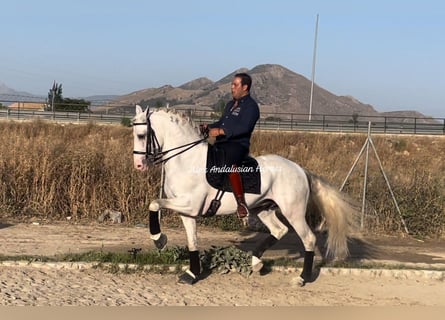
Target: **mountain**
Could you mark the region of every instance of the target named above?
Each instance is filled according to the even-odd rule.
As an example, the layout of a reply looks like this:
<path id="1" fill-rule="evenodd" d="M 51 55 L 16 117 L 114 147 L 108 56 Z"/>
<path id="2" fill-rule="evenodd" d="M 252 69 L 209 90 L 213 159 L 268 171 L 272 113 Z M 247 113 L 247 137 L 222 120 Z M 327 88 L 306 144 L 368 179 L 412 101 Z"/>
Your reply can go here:
<path id="1" fill-rule="evenodd" d="M 39 96 L 26 92 L 21 91 L 17 91 L 7 86 L 4 83 L 0 82 L 0 102 L 4 105 L 8 105 L 14 102 L 20 101 L 33 102 L 40 102 L 45 99 L 45 97 Z"/>
<path id="2" fill-rule="evenodd" d="M 157 88 L 149 88 L 133 92 L 119 97 L 111 102 L 114 107 L 107 106 L 108 112 L 132 112 L 135 104 L 155 106 L 168 104 L 172 107 L 177 107 L 212 110 L 231 99 L 230 87 L 233 76 L 239 72 L 247 72 L 252 76 L 253 82 L 251 93 L 259 104 L 262 114 L 291 113 L 298 113 L 307 115 L 309 111 L 311 86 L 311 81 L 303 76 L 292 71 L 280 65 L 272 64 L 263 64 L 250 69 L 242 68 L 234 71 L 216 82 L 204 77 L 193 80 L 178 87 L 167 85 Z M 363 103 L 350 96 L 338 96 L 314 84 L 312 114 L 349 115 L 353 114 L 374 116 L 379 114 L 371 105 Z M 96 108 L 100 111 L 101 107 Z"/>
<path id="3" fill-rule="evenodd" d="M 91 102 L 90 109 L 90 110 L 94 112 L 98 106 L 104 107 L 103 106 L 108 104 L 119 97 L 118 95 L 94 95 L 92 96 L 83 97 L 80 99 Z"/>
<path id="4" fill-rule="evenodd" d="M 92 108 L 94 112 L 121 113 L 134 113 L 134 104 L 151 107 L 167 105 L 178 108 L 190 108 L 196 110 L 213 111 L 232 98 L 230 89 L 233 76 L 239 72 L 247 72 L 252 76 L 253 82 L 251 94 L 258 101 L 262 117 L 287 117 L 291 114 L 299 114 L 306 119 L 310 112 L 315 118 L 319 115 L 345 115 L 349 117 L 353 115 L 366 116 L 416 117 L 421 118 L 426 117 L 415 111 L 399 111 L 388 113 L 379 113 L 369 104 L 363 103 L 351 96 L 338 96 L 319 86 L 314 84 L 312 109 L 310 110 L 311 80 L 278 64 L 262 64 L 251 69 L 241 68 L 232 72 L 215 82 L 205 77 L 198 78 L 176 87 L 167 84 L 158 88 L 148 88 L 120 96 L 92 96 L 84 99 L 92 102 Z M 0 100 L 7 101 L 12 100 L 11 95 L 25 95 L 26 93 L 17 92 L 0 83 Z M 10 95 L 8 99 L 1 97 L 2 90 Z"/>
<path id="5" fill-rule="evenodd" d="M 0 94 L 9 94 L 14 93 L 16 92 L 12 89 L 6 86 L 4 83 L 0 82 Z"/>
<path id="6" fill-rule="evenodd" d="M 45 101 L 47 97 L 41 96 L 22 91 L 17 91 L 0 82 L 0 102 L 4 105 L 9 105 L 15 102 L 41 102 Z M 91 102 L 91 108 L 94 110 L 97 105 L 102 106 L 118 98 L 120 95 L 92 95 L 94 96 L 83 97 L 82 99 L 86 100 Z"/>
<path id="7" fill-rule="evenodd" d="M 187 90 L 198 90 L 201 88 L 202 88 L 213 85 L 213 81 L 205 77 L 201 77 L 201 78 L 196 79 L 186 83 L 180 86 L 179 88 Z"/>
<path id="8" fill-rule="evenodd" d="M 107 102 L 112 101 L 118 98 L 120 96 L 118 95 L 95 95 L 91 96 L 83 97 L 84 100 L 89 101 L 93 104 L 97 104 L 101 102 Z"/>

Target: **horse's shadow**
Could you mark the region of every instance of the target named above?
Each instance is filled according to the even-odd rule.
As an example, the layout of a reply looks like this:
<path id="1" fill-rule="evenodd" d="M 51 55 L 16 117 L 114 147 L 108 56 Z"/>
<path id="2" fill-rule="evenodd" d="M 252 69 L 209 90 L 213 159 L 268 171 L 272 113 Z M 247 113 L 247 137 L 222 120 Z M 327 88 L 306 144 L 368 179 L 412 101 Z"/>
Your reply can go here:
<path id="1" fill-rule="evenodd" d="M 293 259 L 302 261 L 304 257 L 305 253 L 304 245 L 296 232 L 290 229 L 287 234 L 265 252 L 263 258 L 265 262 L 264 266 L 260 272 L 260 275 L 265 275 L 271 272 L 275 264 L 275 261 L 281 259 Z M 363 259 L 372 259 L 378 256 L 379 250 L 376 246 L 358 237 L 349 239 L 348 244 L 349 255 L 343 262 L 352 264 Z M 321 268 L 331 264 L 335 261 L 326 257 L 327 237 L 327 232 L 316 232 L 316 256 L 321 257 L 315 261 L 311 279 L 305 282 L 315 282 L 319 275 Z M 270 234 L 259 232 L 251 232 L 247 231 L 243 234 L 247 237 L 236 245 L 239 249 L 247 252 L 251 251 Z M 249 234 L 254 234 L 249 238 Z"/>
<path id="2" fill-rule="evenodd" d="M 0 221 L 0 229 L 4 229 L 10 227 L 14 226 L 13 225 L 8 223 L 1 223 Z"/>

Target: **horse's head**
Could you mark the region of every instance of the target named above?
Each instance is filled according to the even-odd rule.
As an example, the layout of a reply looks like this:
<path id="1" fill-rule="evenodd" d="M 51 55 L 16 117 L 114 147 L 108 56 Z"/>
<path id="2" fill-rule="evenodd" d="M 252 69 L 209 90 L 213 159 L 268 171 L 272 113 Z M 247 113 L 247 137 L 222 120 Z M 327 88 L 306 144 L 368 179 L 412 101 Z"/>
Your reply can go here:
<path id="1" fill-rule="evenodd" d="M 134 161 L 134 167 L 139 170 L 143 171 L 146 170 L 149 163 L 153 158 L 160 148 L 157 138 L 151 125 L 149 108 L 147 107 L 145 111 L 138 105 L 136 105 L 136 114 L 134 118 L 132 123 L 133 127 L 134 147 L 133 151 Z"/>
<path id="2" fill-rule="evenodd" d="M 178 150 L 177 154 L 182 153 L 181 148 L 188 145 L 199 138 L 199 130 L 195 124 L 186 116 L 171 109 L 157 109 L 150 112 L 148 106 L 144 112 L 139 105 L 136 105 L 136 114 L 133 120 L 134 152 L 134 164 L 135 168 L 142 171 L 146 170 L 148 165 L 151 163 L 159 161 L 162 156 L 173 157 L 169 151 Z M 161 153 L 161 147 L 167 149 Z"/>

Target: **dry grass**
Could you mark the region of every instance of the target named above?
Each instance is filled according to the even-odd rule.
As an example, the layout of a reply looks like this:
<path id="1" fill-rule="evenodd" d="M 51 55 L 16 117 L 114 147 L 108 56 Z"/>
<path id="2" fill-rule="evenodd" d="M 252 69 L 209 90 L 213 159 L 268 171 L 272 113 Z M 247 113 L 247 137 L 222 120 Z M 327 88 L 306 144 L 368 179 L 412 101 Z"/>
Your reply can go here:
<path id="1" fill-rule="evenodd" d="M 0 129 L 1 144 L 0 148 L 1 156 L 0 169 L 2 181 L 0 188 L 0 209 L 3 215 L 21 219 L 37 216 L 42 219 L 51 220 L 61 219 L 69 216 L 76 220 L 83 219 L 94 219 L 106 209 L 116 209 L 123 212 L 127 221 L 135 221 L 139 216 L 142 220 L 146 214 L 149 200 L 158 183 L 156 177 L 135 172 L 132 167 L 132 146 L 131 129 L 119 126 L 79 125 L 57 125 L 37 121 L 28 123 L 2 122 Z"/>
<path id="2" fill-rule="evenodd" d="M 443 237 L 445 233 L 445 177 L 443 173 L 445 169 L 445 136 L 425 136 L 373 135 L 372 140 L 399 207 L 400 211 L 410 233 L 422 237 Z M 256 155 L 270 153 L 276 153 L 296 162 L 305 168 L 327 179 L 331 184 L 340 188 L 352 167 L 367 139 L 366 134 L 348 134 L 263 132 L 257 132 L 253 137 L 252 153 Z M 370 144 L 364 222 L 364 228 L 370 232 L 385 233 L 404 232 L 401 218 L 396 208 L 373 149 Z M 361 203 L 363 195 L 366 153 L 364 151 L 343 190 Z"/>
<path id="3" fill-rule="evenodd" d="M 159 194 L 159 169 L 146 173 L 140 173 L 133 169 L 131 128 L 119 126 L 53 124 L 39 121 L 23 123 L 9 121 L 0 123 L 0 173 L 1 177 L 0 194 L 0 213 L 2 217 L 19 220 L 34 218 L 49 220 L 64 219 L 69 216 L 78 221 L 96 219 L 106 209 L 121 211 L 124 215 L 125 221 L 131 223 L 147 222 L 149 201 Z M 419 236 L 440 237 L 445 234 L 445 211 L 444 207 L 445 185 L 445 137 L 375 135 L 373 140 L 387 176 L 392 187 L 404 219 L 411 233 Z M 333 186 L 340 187 L 366 140 L 366 136 L 361 134 L 340 134 L 265 132 L 254 132 L 251 154 L 278 154 L 295 161 L 303 167 L 327 179 Z M 370 149 L 365 222 L 366 231 L 385 233 L 403 232 L 401 222 L 372 149 Z M 363 191 L 364 155 L 343 190 L 355 198 L 361 200 Z M 177 218 L 166 217 L 164 223 L 178 223 Z"/>

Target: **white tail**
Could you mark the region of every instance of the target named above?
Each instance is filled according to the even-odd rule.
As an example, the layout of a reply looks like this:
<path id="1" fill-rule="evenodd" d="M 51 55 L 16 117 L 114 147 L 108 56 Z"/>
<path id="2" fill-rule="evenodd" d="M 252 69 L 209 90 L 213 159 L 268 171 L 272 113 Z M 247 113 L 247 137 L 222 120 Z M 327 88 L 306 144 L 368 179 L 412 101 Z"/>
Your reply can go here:
<path id="1" fill-rule="evenodd" d="M 326 225 L 328 232 L 326 257 L 334 257 L 338 259 L 344 259 L 349 255 L 348 244 L 348 238 L 357 231 L 357 222 L 358 212 L 353 204 L 353 200 L 349 198 L 346 194 L 342 193 L 323 180 L 319 177 L 311 173 L 306 171 L 311 187 L 311 197 L 325 220 Z"/>

